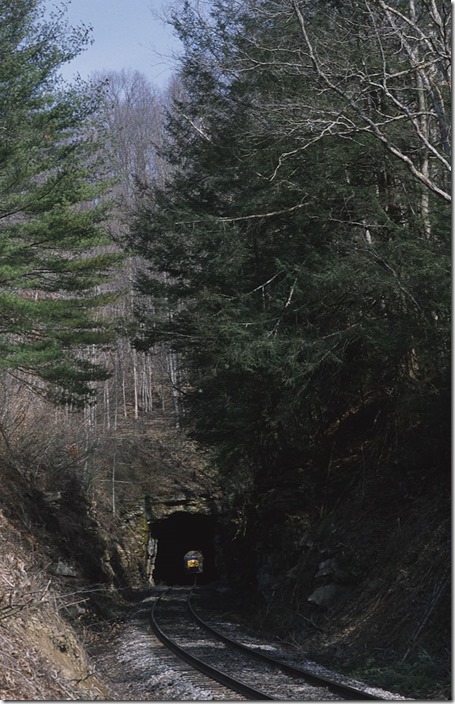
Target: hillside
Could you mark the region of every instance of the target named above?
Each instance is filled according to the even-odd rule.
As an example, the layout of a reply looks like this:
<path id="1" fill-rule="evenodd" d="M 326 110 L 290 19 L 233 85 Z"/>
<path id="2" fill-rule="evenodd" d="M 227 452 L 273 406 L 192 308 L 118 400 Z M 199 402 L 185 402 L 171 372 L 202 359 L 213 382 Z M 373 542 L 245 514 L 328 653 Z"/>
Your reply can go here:
<path id="1" fill-rule="evenodd" d="M 318 517 L 298 508 L 297 494 L 285 489 L 263 492 L 261 501 L 249 509 L 248 529 L 239 536 L 238 512 L 226 505 L 218 516 L 216 559 L 219 571 L 239 593 L 238 615 L 266 633 L 291 643 L 316 660 L 413 698 L 450 699 L 450 521 L 446 494 L 436 484 L 403 501 L 385 499 L 377 487 L 365 498 L 365 487 L 352 492 L 342 503 Z M 192 499 L 185 510 L 201 512 L 208 487 L 213 497 L 220 490 L 195 448 L 174 431 L 164 431 L 159 422 L 146 433 L 132 427 L 118 439 L 117 457 L 129 458 L 129 470 L 133 483 L 119 488 L 116 498 L 116 516 L 112 512 L 112 495 L 101 480 L 86 494 L 71 468 L 53 480 L 53 492 L 12 464 L 11 446 L 2 448 L 1 555 L 0 567 L 2 638 L 0 661 L 2 699 L 116 699 L 108 683 L 98 676 L 86 647 L 113 633 L 130 611 L 129 599 L 149 584 L 144 547 L 147 541 L 144 495 L 167 507 L 160 520 L 181 509 L 182 495 Z M 111 466 L 104 439 L 98 459 L 100 478 Z"/>

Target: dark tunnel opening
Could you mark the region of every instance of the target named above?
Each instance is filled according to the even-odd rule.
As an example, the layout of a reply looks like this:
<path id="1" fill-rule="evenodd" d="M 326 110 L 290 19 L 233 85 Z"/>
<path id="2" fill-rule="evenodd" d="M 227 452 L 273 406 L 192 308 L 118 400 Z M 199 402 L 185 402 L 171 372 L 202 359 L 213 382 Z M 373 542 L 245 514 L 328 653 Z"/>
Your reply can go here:
<path id="1" fill-rule="evenodd" d="M 214 518 L 210 516 L 180 512 L 176 512 L 167 518 L 156 522 L 151 527 L 152 536 L 157 539 L 157 553 L 153 575 L 156 584 L 177 585 L 194 584 L 194 575 L 187 575 L 184 568 L 184 555 L 191 550 L 196 550 L 202 552 L 204 559 L 203 574 L 197 577 L 197 584 L 206 584 L 217 578 L 217 572 L 215 562 L 215 546 L 216 522 Z"/>

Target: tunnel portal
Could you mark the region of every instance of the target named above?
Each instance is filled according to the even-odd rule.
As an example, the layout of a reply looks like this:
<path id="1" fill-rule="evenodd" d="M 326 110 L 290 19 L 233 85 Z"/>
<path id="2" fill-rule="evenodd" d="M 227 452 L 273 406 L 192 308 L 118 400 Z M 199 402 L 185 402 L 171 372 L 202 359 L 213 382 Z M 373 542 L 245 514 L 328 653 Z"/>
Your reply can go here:
<path id="1" fill-rule="evenodd" d="M 157 552 L 153 574 L 155 584 L 178 585 L 192 584 L 194 580 L 194 575 L 187 575 L 184 569 L 184 555 L 191 550 L 196 550 L 202 552 L 204 557 L 204 572 L 197 580 L 198 584 L 211 582 L 216 578 L 215 551 L 216 520 L 211 516 L 188 513 L 182 511 L 172 514 L 167 518 L 154 522 L 151 527 L 152 536 L 157 540 Z"/>

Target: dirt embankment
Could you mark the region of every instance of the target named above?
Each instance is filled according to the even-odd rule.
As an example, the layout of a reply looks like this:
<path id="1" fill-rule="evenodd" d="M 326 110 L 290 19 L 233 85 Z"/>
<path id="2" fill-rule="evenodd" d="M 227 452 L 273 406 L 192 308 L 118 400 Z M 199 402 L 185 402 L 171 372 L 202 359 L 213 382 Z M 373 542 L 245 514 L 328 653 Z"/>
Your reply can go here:
<path id="1" fill-rule="evenodd" d="M 110 690 L 94 673 L 85 651 L 82 639 L 62 615 L 70 609 L 81 608 L 86 596 L 81 583 L 72 586 L 60 584 L 64 578 L 50 575 L 49 568 L 53 558 L 47 547 L 43 547 L 35 535 L 24 525 L 24 531 L 19 531 L 0 511 L 0 698 L 4 700 L 23 700 L 110 699 Z"/>

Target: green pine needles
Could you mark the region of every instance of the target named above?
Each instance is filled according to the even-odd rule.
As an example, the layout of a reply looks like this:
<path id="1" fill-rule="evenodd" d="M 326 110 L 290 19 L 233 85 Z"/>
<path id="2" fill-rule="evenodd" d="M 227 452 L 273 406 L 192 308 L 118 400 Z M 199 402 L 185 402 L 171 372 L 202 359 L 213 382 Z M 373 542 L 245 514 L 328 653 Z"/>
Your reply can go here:
<path id="1" fill-rule="evenodd" d="M 95 87 L 84 85 L 64 86 L 58 76 L 60 66 L 83 50 L 89 38 L 86 29 L 73 30 L 66 27 L 61 12 L 45 21 L 41 2 L 34 0 L 3 0 L 0 4 L 0 166 L 0 369 L 22 373 L 33 385 L 33 380 L 55 400 L 75 404 L 83 403 L 94 394 L 92 382 L 106 377 L 108 372 L 89 359 L 88 346 L 108 344 L 110 337 L 108 326 L 98 311 L 109 300 L 102 288 L 118 258 L 103 229 L 107 208 L 105 194 L 108 183 L 103 179 L 95 117 L 98 97 Z"/>

